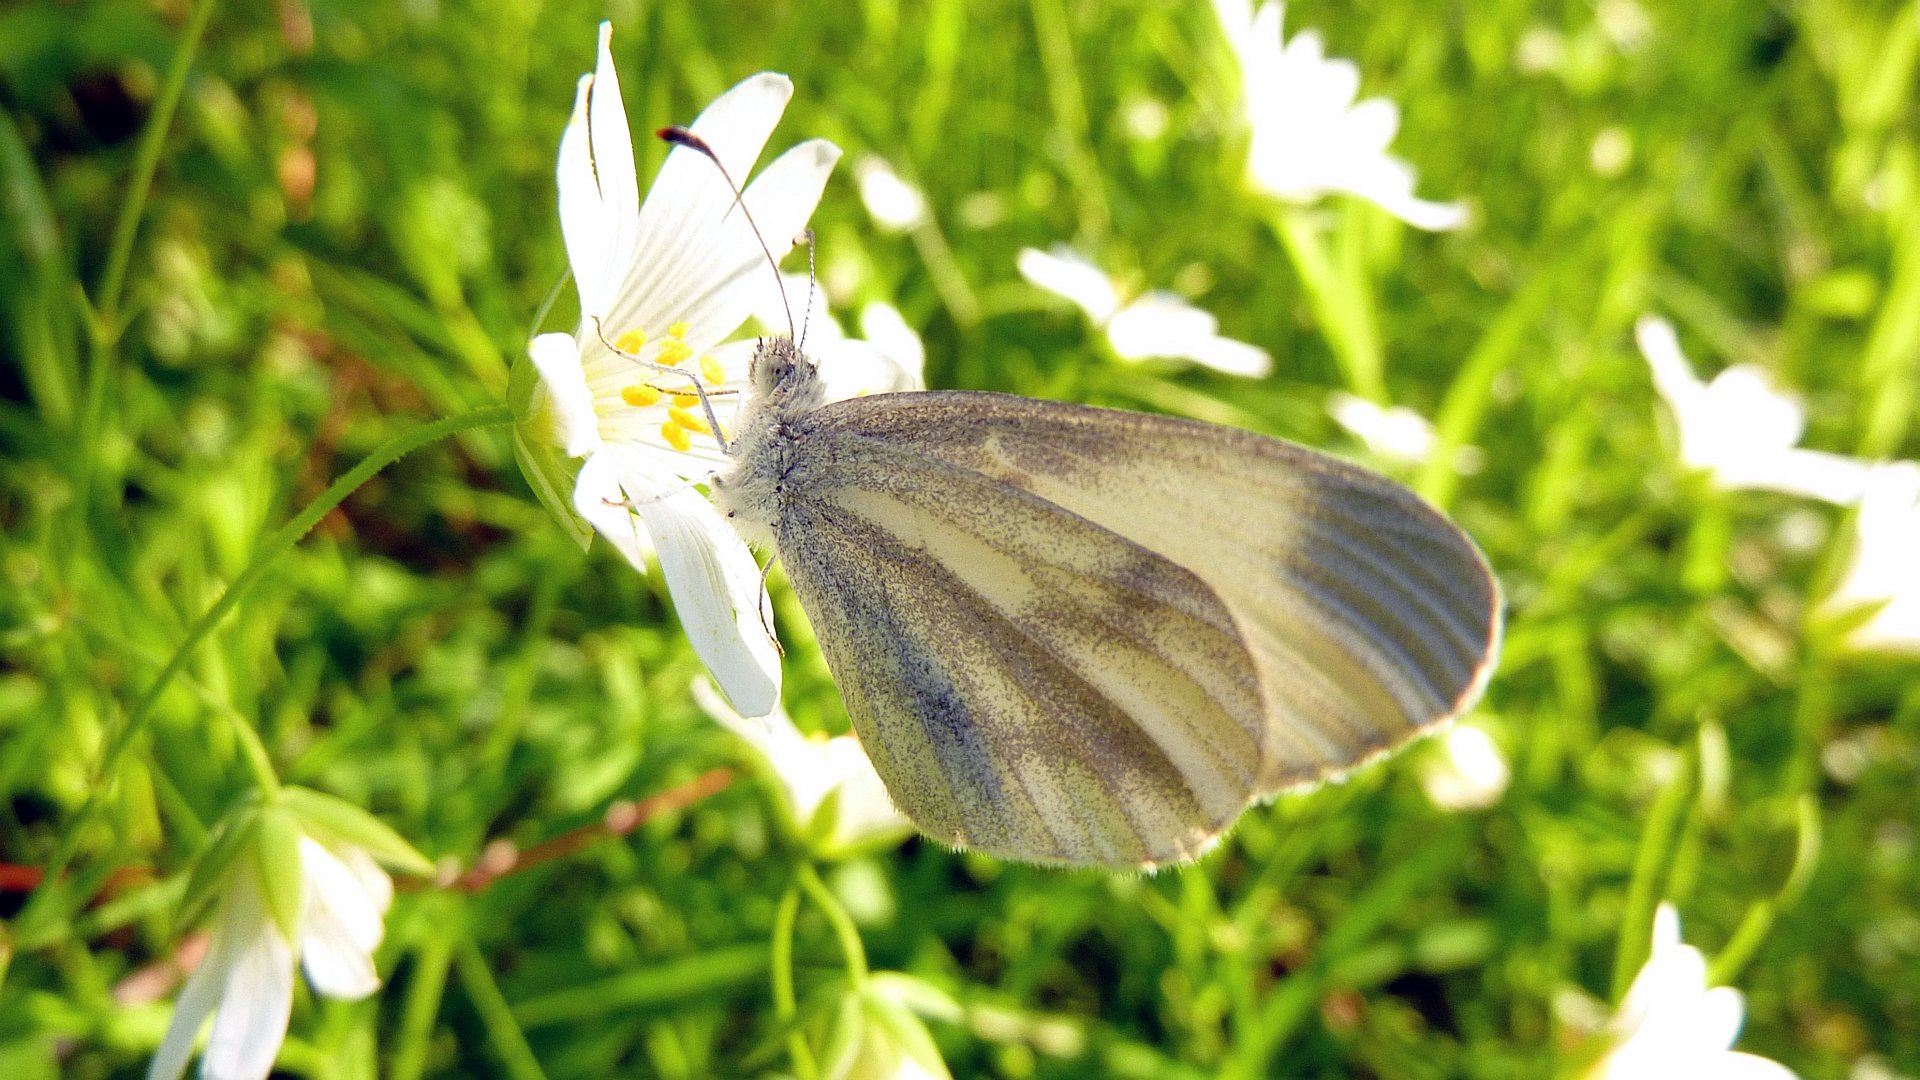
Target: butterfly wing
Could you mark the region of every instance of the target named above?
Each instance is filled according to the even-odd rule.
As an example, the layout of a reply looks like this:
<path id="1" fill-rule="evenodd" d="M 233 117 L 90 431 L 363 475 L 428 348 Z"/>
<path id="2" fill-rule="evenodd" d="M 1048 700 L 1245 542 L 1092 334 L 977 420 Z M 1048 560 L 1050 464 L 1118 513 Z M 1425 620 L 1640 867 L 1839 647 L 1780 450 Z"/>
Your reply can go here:
<path id="1" fill-rule="evenodd" d="M 995 479 L 1096 523 L 1195 573 L 1229 609 L 1258 671 L 1269 739 L 1263 759 L 1261 793 L 1323 779 L 1464 710 L 1476 699 L 1491 668 L 1500 636 L 1499 590 L 1481 553 L 1458 528 L 1399 484 L 1338 459 L 1248 432 L 1167 417 L 1046 402 L 1007 395 L 951 392 L 858 398 L 819 410 L 815 424 Z"/>
<path id="2" fill-rule="evenodd" d="M 809 616 L 866 750 L 895 801 L 925 833 L 946 842 L 1026 861 L 1130 867 L 1192 858 L 1244 809 L 1258 782 L 1260 704 L 1253 664 L 1225 607 L 1197 576 L 1105 529 L 989 476 L 915 455 L 911 449 L 837 433 L 802 438 L 777 531 L 781 559 Z"/>

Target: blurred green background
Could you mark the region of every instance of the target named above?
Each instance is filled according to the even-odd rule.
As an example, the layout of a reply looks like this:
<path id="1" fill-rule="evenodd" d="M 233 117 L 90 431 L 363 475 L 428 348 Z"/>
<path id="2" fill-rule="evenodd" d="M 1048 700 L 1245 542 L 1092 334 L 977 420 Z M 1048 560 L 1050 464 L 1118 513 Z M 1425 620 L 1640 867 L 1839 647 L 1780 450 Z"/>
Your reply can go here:
<path id="1" fill-rule="evenodd" d="M 1919 11 L 1913 3 L 1366 2 L 1293 4 L 1288 31 L 1314 26 L 1404 113 L 1396 143 L 1429 198 L 1467 200 L 1476 222 L 1460 233 L 1422 234 L 1351 198 L 1299 211 L 1374 299 L 1389 394 L 1484 453 L 1477 474 L 1376 462 L 1440 500 L 1489 551 L 1511 603 L 1506 659 L 1476 717 L 1513 762 L 1512 788 L 1486 812 L 1437 810 L 1417 780 L 1438 747 L 1420 746 L 1339 786 L 1256 810 L 1201 864 L 1148 877 L 1054 872 L 908 844 L 822 871 L 861 923 L 870 961 L 940 992 L 928 1023 L 955 1076 L 1542 1077 L 1561 1069 L 1643 955 L 1650 903 L 1663 895 L 1749 1007 L 1741 1045 L 1819 1079 L 1920 1075 L 1920 862 L 1915 861 L 1920 666 L 1842 656 L 1803 619 L 1845 558 L 1849 514 L 1768 494 L 1719 494 L 1683 472 L 1630 328 L 1647 311 L 1674 318 L 1699 370 L 1757 362 L 1808 399 L 1812 447 L 1911 459 L 1920 320 Z M 1244 191 L 1236 80 L 1210 5 L 1076 0 L 708 4 L 280 0 L 214 10 L 122 268 L 111 255 L 144 130 L 191 14 L 187 0 L 27 0 L 0 9 L 0 913 L 13 917 L 85 798 L 104 743 L 197 618 L 272 532 L 380 441 L 500 397 L 536 312 L 567 267 L 554 212 L 553 151 L 605 17 L 636 131 L 687 120 L 726 86 L 762 68 L 789 72 L 798 90 L 773 148 L 821 134 L 849 151 L 815 218 L 820 279 L 839 315 L 887 299 L 926 337 L 929 383 L 1194 414 L 1366 458 L 1324 409 L 1343 374 L 1272 225 L 1282 210 Z M 226 715 L 254 718 L 283 776 L 371 807 L 431 856 L 469 864 L 494 837 L 533 844 L 745 756 L 688 698 L 697 667 L 663 592 L 599 544 L 587 557 L 538 509 L 497 428 L 428 447 L 359 489 L 257 587 L 164 698 L 73 866 L 90 891 L 33 941 L 13 941 L 0 1002 L 0 1076 L 138 1076 L 166 1024 L 172 996 L 127 989 L 172 954 L 181 873 L 248 778 Z M 474 894 L 415 887 L 398 901 L 380 957 L 388 988 L 361 1004 L 299 999 L 280 1069 L 314 1078 L 400 1075 L 727 1076 L 787 1068 L 768 988 L 768 931 L 795 858 L 762 778 L 746 767 L 724 793 Z M 1137 287 L 1174 287 L 1279 361 L 1264 381 L 1113 362 L 1078 315 L 1019 279 L 1015 252 L 1069 240 Z M 776 584 L 791 710 L 803 726 L 840 731 L 845 716 L 790 593 Z M 876 230 L 854 190 L 851 161 L 871 153 L 926 190 L 935 225 L 908 236 Z M 841 964 L 827 924 L 806 910 L 797 943 L 802 1003 L 829 1001 Z M 664 153 L 640 144 L 643 184 Z"/>

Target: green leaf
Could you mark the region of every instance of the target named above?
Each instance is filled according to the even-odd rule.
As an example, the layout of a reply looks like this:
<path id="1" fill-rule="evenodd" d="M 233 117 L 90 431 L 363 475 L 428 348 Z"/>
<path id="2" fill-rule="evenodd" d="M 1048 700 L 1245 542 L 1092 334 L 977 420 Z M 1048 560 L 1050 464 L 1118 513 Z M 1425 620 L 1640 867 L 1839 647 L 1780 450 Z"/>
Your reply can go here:
<path id="1" fill-rule="evenodd" d="M 225 881 L 238 855 L 249 847 L 257 830 L 260 814 L 259 805 L 249 802 L 232 812 L 217 825 L 212 839 L 199 855 L 192 870 L 178 913 L 177 924 L 182 928 L 190 926 L 197 921 L 204 908 Z"/>
<path id="2" fill-rule="evenodd" d="M 264 901 L 272 917 L 289 939 L 296 938 L 303 900 L 304 876 L 299 850 L 302 833 L 299 821 L 288 809 L 276 804 L 261 810 L 257 817 L 254 849 L 261 877 Z"/>
<path id="3" fill-rule="evenodd" d="M 288 787 L 283 790 L 279 804 L 298 818 L 307 833 L 361 848 L 381 862 L 413 874 L 427 876 L 433 874 L 434 864 L 393 829 L 370 813 L 339 798 L 306 788 Z"/>
<path id="4" fill-rule="evenodd" d="M 585 551 L 591 543 L 593 528 L 573 509 L 571 495 L 580 464 L 554 445 L 552 407 L 541 392 L 538 373 L 524 348 L 514 359 L 510 367 L 507 400 L 514 416 L 513 433 L 515 460 L 542 507 Z"/>
<path id="5" fill-rule="evenodd" d="M 826 1043 L 821 1052 L 821 1080 L 846 1080 L 856 1074 L 856 1070 L 865 1056 L 866 1045 L 866 1020 L 858 993 L 847 992 L 840 998 Z"/>

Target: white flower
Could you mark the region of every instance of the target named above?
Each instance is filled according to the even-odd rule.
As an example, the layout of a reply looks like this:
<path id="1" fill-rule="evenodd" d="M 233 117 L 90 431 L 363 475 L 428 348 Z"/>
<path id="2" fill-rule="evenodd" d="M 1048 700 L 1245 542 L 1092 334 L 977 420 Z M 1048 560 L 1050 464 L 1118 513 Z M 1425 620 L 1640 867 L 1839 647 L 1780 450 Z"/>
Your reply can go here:
<path id="1" fill-rule="evenodd" d="M 656 555 L 690 641 L 731 701 L 746 715 L 764 715 L 778 701 L 779 657 L 760 620 L 764 598 L 760 570 L 747 546 L 695 487 L 723 458 L 706 412 L 692 392 L 694 373 L 704 381 L 723 428 L 738 407 L 752 343 L 721 344 L 752 312 L 757 285 L 771 273 L 759 242 L 713 162 L 682 146 L 671 151 L 642 206 L 627 121 L 609 48 L 610 26 L 602 24 L 596 72 L 582 78 L 572 118 L 561 141 L 557 171 L 561 225 L 580 299 L 583 321 L 575 334 L 541 334 L 529 346 L 541 382 L 524 423 L 583 461 L 571 496 L 575 510 L 640 570 Z M 745 203 L 776 259 L 789 250 L 819 198 L 840 151 L 822 139 L 789 149 L 745 189 Z M 765 73 L 748 78 L 714 101 L 691 126 L 738 181 L 747 177 L 793 92 L 782 75 Z M 635 358 L 689 370 L 683 379 L 641 365 Z"/>
<path id="2" fill-rule="evenodd" d="M 371 956 L 385 933 L 383 920 L 392 898 L 392 882 L 365 851 L 344 843 L 332 849 L 306 836 L 299 837 L 297 859 L 302 882 L 296 929 L 290 937 L 274 918 L 264 892 L 259 861 L 242 857 L 222 881 L 208 950 L 185 983 L 166 1035 L 149 1068 L 148 1080 L 171 1080 L 183 1074 L 199 1031 L 210 1014 L 214 1018 L 200 1073 L 211 1080 L 257 1080 L 267 1075 L 285 1038 L 291 1008 L 295 957 L 299 959 L 316 994 L 347 1000 L 364 998 L 380 986 Z"/>
<path id="3" fill-rule="evenodd" d="M 1511 771 L 1499 748 L 1484 730 L 1465 724 L 1456 724 L 1438 738 L 1438 754 L 1429 754 L 1420 773 L 1420 781 L 1431 802 L 1441 810 L 1458 811 L 1486 809 L 1498 802 L 1511 782 Z"/>
<path id="4" fill-rule="evenodd" d="M 866 156 L 855 163 L 855 172 L 860 196 L 870 215 L 883 230 L 891 232 L 905 232 L 923 223 L 930 216 L 926 198 L 918 188 L 899 177 L 885 161 L 877 157 Z"/>
<path id="5" fill-rule="evenodd" d="M 1834 592 L 1821 605 L 1828 613 L 1842 614 L 1873 606 L 1874 612 L 1847 633 L 1847 647 L 1863 651 L 1920 652 L 1920 463 L 1900 462 L 1873 469 L 1866 480 L 1864 494 L 1860 501 L 1850 562 Z"/>
<path id="6" fill-rule="evenodd" d="M 1710 473 L 1713 483 L 1724 490 L 1767 490 L 1848 505 L 1860 499 L 1870 467 L 1866 463 L 1841 455 L 1797 448 L 1805 426 L 1804 410 L 1797 399 L 1774 388 L 1763 371 L 1748 364 L 1728 367 L 1707 384 L 1699 381 L 1681 350 L 1672 324 L 1655 317 L 1642 317 L 1636 324 L 1636 342 L 1651 368 L 1656 390 L 1671 408 L 1679 432 L 1681 461 L 1687 466 Z"/>
<path id="7" fill-rule="evenodd" d="M 1681 943 L 1678 914 L 1670 904 L 1661 904 L 1655 916 L 1651 955 L 1629 988 L 1608 1030 L 1610 1049 L 1585 1077 L 1589 1080 L 1793 1080 L 1794 1072 L 1768 1059 L 1731 1050 L 1743 1020 L 1743 998 L 1733 987 L 1706 987 L 1707 964 L 1698 949 Z"/>
<path id="8" fill-rule="evenodd" d="M 1104 330 L 1116 355 L 1129 362 L 1157 358 L 1187 360 L 1231 375 L 1262 377 L 1272 370 L 1272 357 L 1265 349 L 1219 335 L 1217 319 L 1171 293 L 1154 290 L 1123 305 L 1117 285 L 1096 265 L 1070 248 L 1056 246 L 1050 253 L 1027 247 L 1018 254 L 1018 270 L 1030 283 L 1065 298 L 1081 308 L 1097 328 Z"/>
<path id="9" fill-rule="evenodd" d="M 762 718 L 744 718 L 727 706 L 706 680 L 698 679 L 691 686 L 696 701 L 709 716 L 745 740 L 770 764 L 784 788 L 793 817 L 803 834 L 818 842 L 823 854 L 836 854 L 864 846 L 866 842 L 889 836 L 903 837 L 912 825 L 895 806 L 857 739 L 850 735 L 826 737 L 803 734 L 781 708 Z M 821 821 L 819 815 L 831 795 L 835 804 L 831 823 Z"/>
<path id="10" fill-rule="evenodd" d="M 1373 452 L 1384 457 L 1415 463 L 1427 460 L 1437 443 L 1437 435 L 1432 424 L 1413 410 L 1402 406 L 1384 407 L 1373 401 L 1338 391 L 1329 397 L 1328 412 L 1336 422 L 1361 440 Z"/>
<path id="11" fill-rule="evenodd" d="M 1410 166 L 1386 152 L 1400 122 L 1396 105 L 1383 98 L 1355 102 L 1359 84 L 1359 69 L 1348 60 L 1325 58 L 1321 37 L 1310 29 L 1282 42 L 1283 5 L 1275 0 L 1254 8 L 1249 0 L 1216 0 L 1215 9 L 1241 71 L 1243 107 L 1251 130 L 1248 170 L 1255 187 L 1277 197 L 1299 203 L 1311 203 L 1334 191 L 1365 198 L 1415 227 L 1430 230 L 1456 229 L 1467 221 L 1463 205 L 1420 200 L 1413 195 L 1415 176 Z"/>

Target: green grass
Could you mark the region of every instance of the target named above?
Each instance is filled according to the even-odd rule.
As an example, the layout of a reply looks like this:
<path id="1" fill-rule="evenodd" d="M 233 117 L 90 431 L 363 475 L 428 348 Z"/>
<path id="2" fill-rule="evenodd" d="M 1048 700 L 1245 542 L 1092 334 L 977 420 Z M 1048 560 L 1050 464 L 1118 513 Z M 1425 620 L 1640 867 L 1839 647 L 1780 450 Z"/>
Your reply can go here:
<path id="1" fill-rule="evenodd" d="M 1514 786 L 1490 812 L 1444 814 L 1419 789 L 1421 746 L 1336 787 L 1256 810 L 1200 865 L 1147 877 L 1051 872 L 909 844 L 820 872 L 852 911 L 872 970 L 907 973 L 955 1076 L 1546 1077 L 1569 1064 L 1581 996 L 1603 1011 L 1642 959 L 1652 904 L 1664 897 L 1749 1006 L 1741 1044 L 1814 1078 L 1920 1074 L 1919 666 L 1843 657 L 1802 619 L 1846 556 L 1847 514 L 1766 494 L 1716 494 L 1684 474 L 1629 328 L 1643 312 L 1673 317 L 1699 369 L 1753 361 L 1807 397 L 1810 446 L 1876 457 L 1920 456 L 1920 148 L 1914 94 L 1920 23 L 1915 4 L 1292 4 L 1289 28 L 1317 26 L 1405 116 L 1394 150 L 1419 169 L 1421 195 L 1470 200 L 1478 222 L 1459 234 L 1420 234 L 1353 200 L 1331 199 L 1308 218 L 1378 322 L 1323 325 L 1263 203 L 1242 190 L 1231 73 L 1208 7 L 1073 0 L 717 6 L 555 2 L 223 4 L 213 12 L 172 121 L 142 155 L 193 5 L 184 0 L 32 0 L 0 12 L 0 864 L 25 870 L 73 853 L 61 886 L 35 899 L 5 881 L 0 1076 L 137 1076 L 165 1026 L 172 998 L 116 1004 L 120 980 L 172 955 L 174 903 L 209 828 L 253 783 L 233 716 L 253 722 L 280 776 L 371 808 L 430 856 L 469 865 L 495 837 L 531 846 L 744 757 L 687 696 L 697 666 L 658 584 L 598 544 L 586 558 L 527 492 L 503 428 L 477 429 L 413 452 L 358 489 L 260 577 L 151 707 L 108 774 L 105 756 L 195 622 L 327 485 L 390 439 L 493 403 L 565 261 L 554 210 L 553 153 L 600 18 L 609 16 L 635 130 L 684 121 L 731 82 L 763 68 L 789 72 L 798 91 L 774 145 L 818 135 L 885 158 L 928 191 L 940 236 L 890 237 L 871 227 L 844 166 L 815 217 L 820 275 L 842 315 L 887 298 L 926 336 L 930 383 L 1189 413 L 1360 455 L 1323 409 L 1348 372 L 1332 343 L 1377 333 L 1386 392 L 1485 454 L 1479 473 L 1401 470 L 1487 548 L 1511 603 L 1505 661 L 1477 715 L 1514 761 Z M 475 892 L 418 887 L 399 898 L 379 960 L 389 986 L 367 1003 L 298 1000 L 281 1070 L 293 1075 L 732 1075 L 793 1068 L 772 985 L 774 924 L 801 857 L 751 770 L 723 792 Z M 1080 321 L 1019 281 L 1015 252 L 1069 240 L 1142 286 L 1178 287 L 1280 363 L 1262 382 L 1111 363 Z M 814 1047 L 846 967 L 821 905 L 800 904 L 792 959 L 802 1034 Z M 838 730 L 845 716 L 790 593 L 776 587 L 791 710 L 804 725 Z M 1164 137 L 1127 134 L 1142 101 L 1166 108 Z M 1608 176 L 1593 166 L 1596 139 L 1631 151 Z M 1858 769 L 1829 769 L 1835 745 L 1869 751 Z"/>

